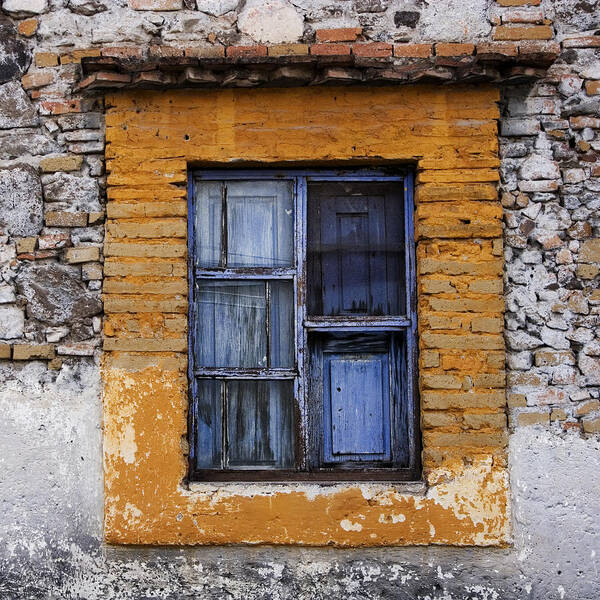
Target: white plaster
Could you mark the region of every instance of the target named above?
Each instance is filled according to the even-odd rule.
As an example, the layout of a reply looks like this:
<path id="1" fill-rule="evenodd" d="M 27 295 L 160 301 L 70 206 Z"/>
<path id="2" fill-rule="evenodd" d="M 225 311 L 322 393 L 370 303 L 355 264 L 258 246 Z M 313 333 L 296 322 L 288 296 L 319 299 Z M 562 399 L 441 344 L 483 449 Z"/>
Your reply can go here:
<path id="1" fill-rule="evenodd" d="M 360 523 L 354 523 L 348 519 L 344 519 L 340 522 L 340 526 L 346 531 L 354 531 L 358 532 L 362 531 L 363 527 Z"/>

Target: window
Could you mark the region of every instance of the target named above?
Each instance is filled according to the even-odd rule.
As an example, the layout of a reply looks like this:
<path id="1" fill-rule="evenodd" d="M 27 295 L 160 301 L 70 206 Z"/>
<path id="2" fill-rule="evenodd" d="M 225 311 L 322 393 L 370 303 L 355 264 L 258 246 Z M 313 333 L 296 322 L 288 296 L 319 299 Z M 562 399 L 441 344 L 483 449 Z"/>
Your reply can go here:
<path id="1" fill-rule="evenodd" d="M 190 460 L 192 480 L 413 479 L 418 477 L 418 434 L 416 403 L 416 323 L 412 186 L 412 174 L 356 171 L 328 172 L 221 171 L 193 173 L 190 178 L 189 242 L 190 246 Z"/>

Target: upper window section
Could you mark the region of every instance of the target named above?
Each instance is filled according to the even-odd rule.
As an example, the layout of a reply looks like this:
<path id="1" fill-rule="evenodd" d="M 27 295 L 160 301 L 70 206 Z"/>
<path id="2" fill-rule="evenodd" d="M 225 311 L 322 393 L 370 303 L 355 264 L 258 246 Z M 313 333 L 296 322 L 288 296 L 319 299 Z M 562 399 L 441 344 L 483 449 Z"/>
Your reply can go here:
<path id="1" fill-rule="evenodd" d="M 315 316 L 369 316 L 404 315 L 406 311 L 404 216 L 403 190 L 390 183 L 349 181 L 345 182 L 315 182 L 309 184 L 308 205 L 308 313 Z"/>
<path id="2" fill-rule="evenodd" d="M 284 181 L 204 182 L 196 188 L 195 230 L 197 247 L 197 268 L 280 268 L 291 267 L 294 262 L 293 248 L 294 242 L 293 181 Z"/>

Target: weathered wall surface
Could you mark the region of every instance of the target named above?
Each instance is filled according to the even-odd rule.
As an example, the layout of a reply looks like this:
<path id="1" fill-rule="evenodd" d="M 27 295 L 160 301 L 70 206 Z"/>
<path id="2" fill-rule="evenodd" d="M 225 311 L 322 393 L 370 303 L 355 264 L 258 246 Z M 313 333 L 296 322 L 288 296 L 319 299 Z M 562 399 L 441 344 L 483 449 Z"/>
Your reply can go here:
<path id="1" fill-rule="evenodd" d="M 3 0 L 0 16 L 0 405 L 0 598 L 251 598 L 400 597 L 430 599 L 597 599 L 600 538 L 598 519 L 600 402 L 599 274 L 600 248 L 600 35 L 600 8 L 595 2 L 497 0 L 286 2 L 158 0 Z M 103 99 L 71 93 L 80 75 L 79 60 L 111 46 L 157 44 L 180 48 L 195 46 L 222 54 L 224 46 L 314 42 L 317 29 L 359 27 L 364 40 L 401 45 L 395 52 L 471 54 L 491 40 L 520 40 L 521 48 L 540 39 L 560 44 L 560 55 L 541 80 L 527 86 L 503 85 L 500 122 L 501 198 L 504 207 L 505 283 L 509 448 L 514 546 L 504 549 L 426 547 L 346 550 L 283 548 L 121 548 L 104 545 L 100 359 L 105 189 Z M 434 42 L 462 42 L 465 46 L 433 49 Z M 511 54 L 511 45 L 494 50 Z"/>

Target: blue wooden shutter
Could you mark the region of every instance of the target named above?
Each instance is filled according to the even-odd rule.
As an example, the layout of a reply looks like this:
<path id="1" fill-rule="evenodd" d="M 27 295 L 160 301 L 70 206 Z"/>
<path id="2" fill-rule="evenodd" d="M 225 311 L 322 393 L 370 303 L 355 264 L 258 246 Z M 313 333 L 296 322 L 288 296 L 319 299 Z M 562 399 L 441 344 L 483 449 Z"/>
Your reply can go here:
<path id="1" fill-rule="evenodd" d="M 325 355 L 323 363 L 324 453 L 324 462 L 361 461 L 379 461 L 391 459 L 390 426 L 390 395 L 388 354 L 337 353 Z"/>

